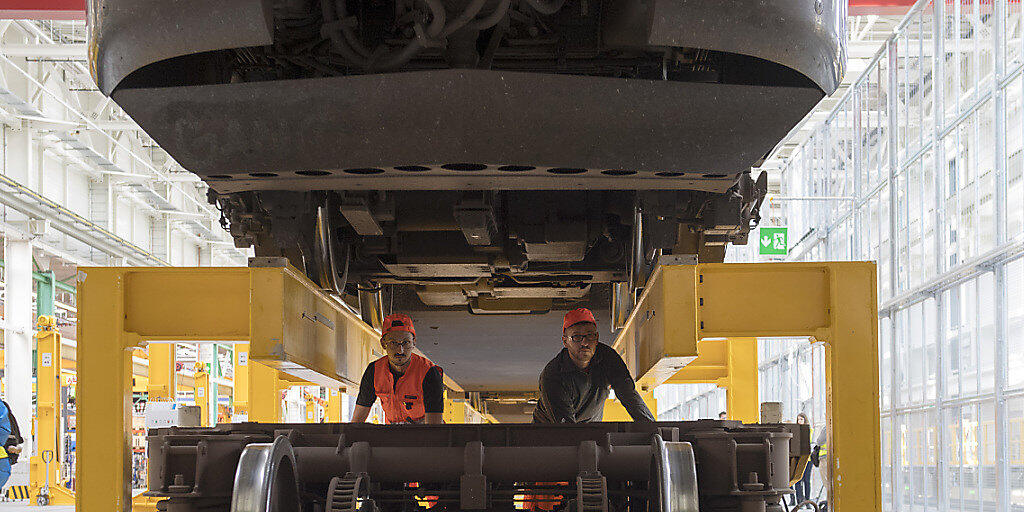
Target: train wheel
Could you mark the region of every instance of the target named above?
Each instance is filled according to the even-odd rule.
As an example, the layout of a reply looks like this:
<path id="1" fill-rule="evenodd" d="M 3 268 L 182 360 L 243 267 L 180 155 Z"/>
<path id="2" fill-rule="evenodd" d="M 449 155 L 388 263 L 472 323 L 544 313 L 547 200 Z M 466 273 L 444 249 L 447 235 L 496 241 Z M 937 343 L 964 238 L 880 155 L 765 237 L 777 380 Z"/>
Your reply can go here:
<path id="1" fill-rule="evenodd" d="M 247 445 L 243 451 L 236 469 L 230 512 L 290 512 L 301 510 L 294 452 L 290 443 L 286 437 L 280 436 L 272 443 L 254 443 Z"/>
<path id="2" fill-rule="evenodd" d="M 687 442 L 665 442 L 660 435 L 655 435 L 652 442 L 655 453 L 655 467 L 658 480 L 657 484 L 660 512 L 698 512 L 699 505 L 695 459 L 692 445 Z"/>

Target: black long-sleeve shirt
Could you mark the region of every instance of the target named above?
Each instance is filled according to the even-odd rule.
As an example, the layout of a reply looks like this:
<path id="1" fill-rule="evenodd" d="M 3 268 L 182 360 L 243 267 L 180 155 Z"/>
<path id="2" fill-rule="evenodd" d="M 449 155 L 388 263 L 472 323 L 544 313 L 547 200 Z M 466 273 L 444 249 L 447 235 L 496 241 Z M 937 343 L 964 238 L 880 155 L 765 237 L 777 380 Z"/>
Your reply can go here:
<path id="1" fill-rule="evenodd" d="M 634 421 L 655 421 L 654 417 L 636 390 L 634 381 L 621 357 L 614 349 L 602 343 L 597 343 L 594 355 L 586 370 L 581 370 L 570 358 L 567 349 L 563 349 L 542 371 L 539 382 L 540 396 L 533 417 L 534 423 L 577 423 L 601 421 L 605 402 L 609 395 L 609 387 L 615 390 L 616 395 Z"/>

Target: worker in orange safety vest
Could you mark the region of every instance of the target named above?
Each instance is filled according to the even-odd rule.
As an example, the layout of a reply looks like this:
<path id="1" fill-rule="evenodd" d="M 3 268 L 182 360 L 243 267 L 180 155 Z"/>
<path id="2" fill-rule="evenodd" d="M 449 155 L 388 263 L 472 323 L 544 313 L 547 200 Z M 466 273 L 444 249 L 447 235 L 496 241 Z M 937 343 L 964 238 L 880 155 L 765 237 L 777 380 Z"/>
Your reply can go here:
<path id="1" fill-rule="evenodd" d="M 411 318 L 404 314 L 393 314 L 385 317 L 382 328 L 381 344 L 387 355 L 368 365 L 362 377 L 351 422 L 361 423 L 365 422 L 374 403 L 379 397 L 387 424 L 415 423 L 443 424 L 443 370 L 423 356 L 413 353 L 416 339 L 414 324 Z"/>

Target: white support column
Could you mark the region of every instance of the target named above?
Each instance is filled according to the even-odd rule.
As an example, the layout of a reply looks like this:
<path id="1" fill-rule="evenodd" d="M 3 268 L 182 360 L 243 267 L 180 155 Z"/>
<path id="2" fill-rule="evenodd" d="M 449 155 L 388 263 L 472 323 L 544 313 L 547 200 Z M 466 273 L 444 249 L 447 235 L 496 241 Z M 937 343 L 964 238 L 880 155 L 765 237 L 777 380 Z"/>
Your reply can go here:
<path id="1" fill-rule="evenodd" d="M 7 238 L 5 242 L 4 260 L 5 306 L 5 371 L 4 376 L 5 398 L 14 413 L 25 441 L 23 448 L 24 455 L 11 474 L 27 473 L 29 456 L 32 452 L 33 413 L 32 388 L 33 346 L 34 334 L 33 307 L 32 245 L 30 240 Z"/>
<path id="2" fill-rule="evenodd" d="M 165 261 L 170 261 L 170 236 L 171 230 L 170 221 L 167 214 L 161 214 L 158 218 L 154 219 L 151 225 L 151 244 L 153 253 L 159 258 Z"/>
<path id="3" fill-rule="evenodd" d="M 208 243 L 203 243 L 198 247 L 199 253 L 199 266 L 212 266 L 212 253 L 213 249 L 212 244 Z"/>
<path id="4" fill-rule="evenodd" d="M 109 178 L 104 178 L 100 180 L 90 180 L 89 185 L 89 216 L 92 221 L 102 227 L 113 232 L 113 191 Z M 106 262 L 106 264 L 116 264 L 109 256 L 107 252 L 94 247 L 90 249 L 90 255 L 92 260 Z"/>

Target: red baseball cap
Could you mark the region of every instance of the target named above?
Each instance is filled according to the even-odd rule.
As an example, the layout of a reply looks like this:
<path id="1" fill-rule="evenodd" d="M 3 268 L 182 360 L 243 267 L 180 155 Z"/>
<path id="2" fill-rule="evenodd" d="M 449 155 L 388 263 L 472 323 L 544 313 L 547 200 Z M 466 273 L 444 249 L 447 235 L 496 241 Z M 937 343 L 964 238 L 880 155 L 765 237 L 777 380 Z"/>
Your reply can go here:
<path id="1" fill-rule="evenodd" d="M 392 314 L 384 317 L 382 328 L 382 337 L 388 333 L 394 331 L 402 331 L 412 333 L 414 337 L 416 335 L 413 322 L 409 316 L 404 314 Z"/>
<path id="2" fill-rule="evenodd" d="M 597 323 L 593 314 L 588 308 L 579 308 L 574 310 L 573 310 L 566 313 L 563 320 L 563 332 L 569 327 L 578 323 L 587 322 L 596 324 Z"/>

